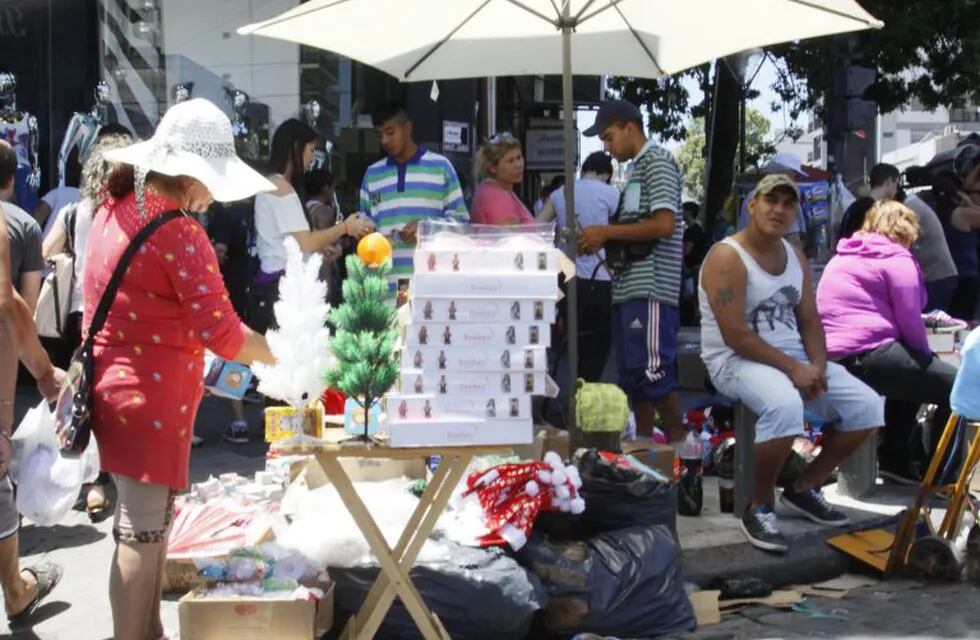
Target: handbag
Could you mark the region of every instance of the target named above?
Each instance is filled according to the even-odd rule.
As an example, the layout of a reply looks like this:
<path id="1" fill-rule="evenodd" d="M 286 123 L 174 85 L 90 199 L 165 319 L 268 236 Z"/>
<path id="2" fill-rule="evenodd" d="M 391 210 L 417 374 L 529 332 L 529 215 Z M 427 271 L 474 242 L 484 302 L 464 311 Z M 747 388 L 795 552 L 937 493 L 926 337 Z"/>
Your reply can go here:
<path id="1" fill-rule="evenodd" d="M 609 240 L 603 246 L 605 253 L 605 264 L 611 271 L 620 271 L 625 269 L 635 262 L 647 258 L 651 253 L 657 241 L 633 241 Z M 636 220 L 621 221 L 619 218 L 622 205 L 623 194 L 621 193 L 619 206 L 616 213 L 610 218 L 609 224 L 613 225 L 622 224 L 634 224 Z"/>
<path id="2" fill-rule="evenodd" d="M 143 243 L 160 227 L 167 222 L 185 215 L 182 211 L 174 210 L 160 214 L 138 232 L 120 258 L 104 291 L 91 321 L 86 339 L 73 355 L 56 404 L 55 413 L 55 428 L 62 455 L 66 457 L 78 457 L 85 451 L 91 436 L 91 401 L 94 366 L 93 350 L 95 337 L 103 327 L 119 287 L 131 261 Z"/>
<path id="3" fill-rule="evenodd" d="M 74 247 L 74 226 L 77 213 L 77 203 L 68 204 L 69 209 L 64 217 L 66 240 L 64 250 L 48 259 L 47 264 L 50 270 L 43 281 L 34 313 L 34 319 L 39 337 L 59 339 L 63 337 L 67 319 L 69 314 L 74 283 L 75 252 Z"/>

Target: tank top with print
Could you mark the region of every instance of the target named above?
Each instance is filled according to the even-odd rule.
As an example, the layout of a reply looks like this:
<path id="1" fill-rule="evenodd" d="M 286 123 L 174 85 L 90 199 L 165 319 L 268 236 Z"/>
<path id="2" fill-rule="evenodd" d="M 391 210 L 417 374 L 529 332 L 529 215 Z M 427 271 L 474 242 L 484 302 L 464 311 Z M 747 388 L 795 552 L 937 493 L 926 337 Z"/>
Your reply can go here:
<path id="1" fill-rule="evenodd" d="M 774 275 L 762 268 L 748 252 L 735 239 L 727 238 L 721 241 L 735 249 L 747 271 L 745 303 L 745 319 L 748 327 L 774 348 L 788 354 L 802 354 L 803 346 L 796 319 L 795 310 L 801 300 L 803 289 L 803 268 L 794 249 L 786 240 L 781 240 L 787 255 L 786 266 L 781 274 Z M 702 358 L 710 374 L 714 377 L 735 353 L 723 340 L 716 317 L 702 286 L 699 282 L 700 311 L 702 317 L 701 326 Z"/>

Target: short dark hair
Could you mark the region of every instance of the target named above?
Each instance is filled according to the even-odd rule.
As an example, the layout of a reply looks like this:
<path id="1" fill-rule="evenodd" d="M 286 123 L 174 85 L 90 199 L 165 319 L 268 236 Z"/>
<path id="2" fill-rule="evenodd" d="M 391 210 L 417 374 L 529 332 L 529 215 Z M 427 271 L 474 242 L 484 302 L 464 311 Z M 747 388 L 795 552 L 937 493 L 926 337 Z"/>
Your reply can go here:
<path id="1" fill-rule="evenodd" d="M 870 186 L 873 188 L 883 185 L 886 181 L 893 179 L 899 182 L 900 178 L 900 171 L 893 165 L 885 163 L 880 163 L 872 167 L 869 176 Z"/>
<path id="2" fill-rule="evenodd" d="M 583 173 L 589 172 L 601 175 L 606 174 L 612 175 L 613 171 L 612 158 L 605 153 L 596 151 L 590 154 L 583 163 L 582 168 Z"/>
<path id="3" fill-rule="evenodd" d="M 306 192 L 309 197 L 318 197 L 326 186 L 334 186 L 334 178 L 331 172 L 325 166 L 306 173 Z"/>
<path id="4" fill-rule="evenodd" d="M 99 128 L 97 135 L 97 140 L 109 135 L 118 135 L 127 136 L 131 138 L 133 137 L 130 129 L 119 123 L 107 123 Z"/>
<path id="5" fill-rule="evenodd" d="M 690 212 L 692 216 L 697 216 L 700 210 L 700 206 L 697 202 L 691 201 L 687 201 L 682 204 L 682 210 L 685 211 Z"/>
<path id="6" fill-rule="evenodd" d="M 409 113 L 405 104 L 399 101 L 389 101 L 378 106 L 371 112 L 372 126 L 376 127 L 381 126 L 394 119 L 400 119 L 411 120 Z"/>
<path id="7" fill-rule="evenodd" d="M 0 189 L 5 188 L 16 175 L 18 163 L 16 153 L 12 146 L 5 140 L 0 139 Z"/>

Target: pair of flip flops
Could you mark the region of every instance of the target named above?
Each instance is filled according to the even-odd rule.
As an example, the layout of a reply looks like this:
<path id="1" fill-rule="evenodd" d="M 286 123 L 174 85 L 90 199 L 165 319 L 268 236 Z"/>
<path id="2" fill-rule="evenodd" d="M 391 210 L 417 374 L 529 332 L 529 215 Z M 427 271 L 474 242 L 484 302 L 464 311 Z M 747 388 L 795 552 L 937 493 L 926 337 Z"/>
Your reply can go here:
<path id="1" fill-rule="evenodd" d="M 8 617 L 8 624 L 12 627 L 24 626 L 28 625 L 33 614 L 41 602 L 54 588 L 61 580 L 63 573 L 62 567 L 52 563 L 46 563 L 23 569 L 34 575 L 36 580 L 36 591 L 34 599 L 21 611 Z"/>

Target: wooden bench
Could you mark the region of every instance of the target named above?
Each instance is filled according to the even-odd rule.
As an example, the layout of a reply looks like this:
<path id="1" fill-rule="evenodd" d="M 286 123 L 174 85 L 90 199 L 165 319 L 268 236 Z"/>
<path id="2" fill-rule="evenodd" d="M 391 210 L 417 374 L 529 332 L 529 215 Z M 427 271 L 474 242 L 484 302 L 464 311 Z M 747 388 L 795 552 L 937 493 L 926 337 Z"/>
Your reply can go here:
<path id="1" fill-rule="evenodd" d="M 754 451 L 756 414 L 741 402 L 734 404 L 734 422 L 736 437 L 734 476 L 734 515 L 740 519 L 751 502 L 754 485 Z M 846 460 L 841 466 L 838 473 L 838 487 L 841 494 L 856 498 L 867 495 L 874 488 L 877 471 L 876 444 L 875 438 L 870 438 L 866 443 Z"/>

